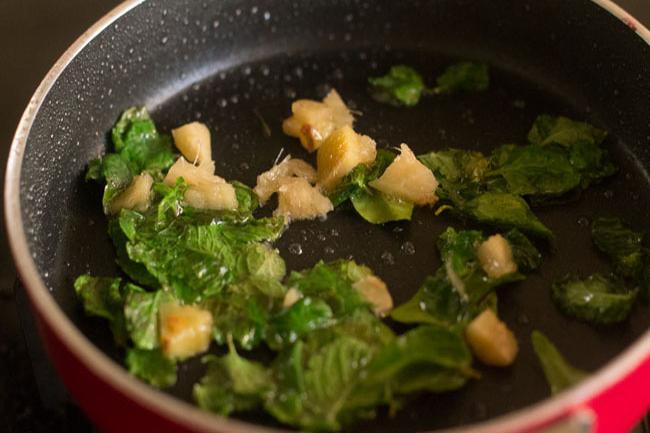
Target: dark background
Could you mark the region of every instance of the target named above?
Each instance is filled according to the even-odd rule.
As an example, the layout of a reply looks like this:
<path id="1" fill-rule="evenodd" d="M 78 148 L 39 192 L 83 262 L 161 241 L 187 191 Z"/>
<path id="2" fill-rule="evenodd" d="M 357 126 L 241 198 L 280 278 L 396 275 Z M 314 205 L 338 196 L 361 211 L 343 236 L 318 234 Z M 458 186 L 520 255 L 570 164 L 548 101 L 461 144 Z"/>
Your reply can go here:
<path id="1" fill-rule="evenodd" d="M 43 77 L 55 61 L 74 40 L 95 21 L 120 2 L 115 0 L 0 0 L 0 107 L 0 177 L 4 179 L 6 157 L 16 125 L 29 99 Z M 37 386 L 37 380 L 23 333 L 24 322 L 19 317 L 27 311 L 20 307 L 20 295 L 17 306 L 14 290 L 15 276 L 3 229 L 0 233 L 0 431 L 33 432 L 49 431 L 66 432 L 93 431 L 82 414 L 71 404 L 55 406 L 52 402 L 61 402 L 60 393 L 47 393 Z M 618 0 L 618 3 L 644 23 L 650 26 L 650 0 Z M 33 353 L 35 340 L 31 337 Z M 39 364 L 37 371 L 44 374 Z"/>

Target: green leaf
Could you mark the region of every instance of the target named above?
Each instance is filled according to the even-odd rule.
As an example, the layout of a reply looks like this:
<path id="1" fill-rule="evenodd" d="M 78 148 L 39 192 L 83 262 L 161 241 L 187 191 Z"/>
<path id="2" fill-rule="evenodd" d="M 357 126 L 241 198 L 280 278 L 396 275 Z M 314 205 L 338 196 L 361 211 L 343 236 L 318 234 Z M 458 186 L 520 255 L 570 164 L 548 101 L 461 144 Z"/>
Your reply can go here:
<path id="1" fill-rule="evenodd" d="M 103 173 L 102 158 L 97 158 L 90 161 L 88 165 L 87 171 L 85 177 L 85 181 L 92 180 L 97 181 L 103 179 Z"/>
<path id="2" fill-rule="evenodd" d="M 601 217 L 594 220 L 591 229 L 592 239 L 597 248 L 607 256 L 612 261 L 615 271 L 622 276 L 630 278 L 639 278 L 646 260 L 645 252 L 642 246 L 644 233 L 633 231 L 631 228 L 618 218 L 605 218 Z"/>
<path id="3" fill-rule="evenodd" d="M 528 135 L 529 142 L 542 146 L 555 145 L 568 149 L 570 163 L 582 176 L 581 184 L 584 189 L 590 184 L 615 173 L 618 169 L 609 159 L 609 155 L 601 146 L 607 135 L 606 132 L 587 123 L 576 121 L 562 116 L 556 117 L 541 114 L 535 121 Z"/>
<path id="4" fill-rule="evenodd" d="M 541 332 L 534 330 L 531 335 L 531 338 L 534 350 L 539 360 L 552 394 L 557 394 L 566 389 L 582 381 L 588 374 L 571 366 L 560 353 L 550 340 Z"/>
<path id="5" fill-rule="evenodd" d="M 488 177 L 501 177 L 505 182 L 508 192 L 518 195 L 541 196 L 559 196 L 581 186 L 581 175 L 571 163 L 568 154 L 565 149 L 554 146 L 542 146 L 538 145 L 522 146 L 506 145 L 496 150 L 493 158 L 494 168 L 488 173 Z"/>
<path id="6" fill-rule="evenodd" d="M 346 265 L 346 261 L 334 262 L 327 264 L 320 260 L 313 268 L 299 272 L 292 272 L 289 276 L 286 285 L 297 289 L 306 296 L 324 300 L 330 307 L 336 317 L 348 315 L 358 308 L 368 309 L 367 304 L 353 287 L 354 281 L 348 272 L 349 267 Z"/>
<path id="7" fill-rule="evenodd" d="M 289 354 L 281 358 L 285 362 L 275 365 L 276 375 L 287 375 L 277 392 L 277 396 L 266 402 L 266 409 L 283 422 L 307 430 L 339 430 L 349 417 L 344 411 L 348 396 L 353 392 L 361 370 L 370 361 L 373 351 L 367 344 L 352 337 L 343 336 L 319 347 L 314 347 L 315 351 L 307 350 L 303 344 L 296 344 Z"/>
<path id="8" fill-rule="evenodd" d="M 511 247 L 514 259 L 520 272 L 528 273 L 536 269 L 541 265 L 542 259 L 542 255 L 526 236 L 517 229 L 515 228 L 507 232 L 504 236 L 509 243 Z"/>
<path id="9" fill-rule="evenodd" d="M 203 362 L 207 364 L 207 371 L 200 381 L 194 385 L 193 394 L 194 398 L 200 407 L 215 413 L 226 416 L 235 411 L 244 411 L 253 409 L 261 405 L 266 393 L 273 389 L 273 383 L 265 366 L 256 362 L 240 357 L 236 351 L 231 341 L 229 347 L 229 353 L 221 357 L 208 355 L 203 358 Z"/>
<path id="10" fill-rule="evenodd" d="M 342 180 L 337 186 L 329 195 L 328 197 L 332 202 L 335 207 L 350 199 L 354 195 L 358 193 L 368 191 L 369 188 L 368 183 L 380 177 L 388 166 L 392 163 L 396 156 L 393 152 L 383 149 L 379 149 L 374 161 L 370 164 L 362 164 L 358 165 L 347 175 Z"/>
<path id="11" fill-rule="evenodd" d="M 583 279 L 574 275 L 568 275 L 553 283 L 551 292 L 553 300 L 560 310 L 567 315 L 594 324 L 610 324 L 620 322 L 627 318 L 637 297 L 638 289 L 627 290 L 620 281 L 605 277 L 600 274 L 595 274 Z"/>
<path id="12" fill-rule="evenodd" d="M 251 188 L 246 185 L 242 183 L 237 181 L 231 182 L 235 190 L 236 196 L 238 203 L 238 207 L 237 212 L 244 215 L 252 216 L 253 212 L 259 207 L 259 201 L 256 193 Z"/>
<path id="13" fill-rule="evenodd" d="M 481 152 L 475 151 L 455 149 L 449 149 L 444 151 L 432 152 L 418 156 L 418 159 L 426 166 L 433 171 L 437 178 L 441 178 L 448 182 L 455 183 L 459 183 L 467 181 L 474 182 L 481 182 L 488 168 L 489 161 Z"/>
<path id="14" fill-rule="evenodd" d="M 171 187 L 163 183 L 155 183 L 153 189 L 161 198 L 156 207 L 157 214 L 157 223 L 160 225 L 179 217 L 184 211 L 183 201 L 184 199 L 184 195 L 187 189 L 187 185 L 182 177 L 177 179 L 175 185 Z"/>
<path id="15" fill-rule="evenodd" d="M 371 86 L 371 96 L 379 102 L 386 103 L 393 105 L 413 106 L 417 104 L 425 87 L 423 80 L 420 74 L 412 68 L 404 65 L 398 65 L 390 68 L 389 73 L 381 77 L 368 78 Z"/>
<path id="16" fill-rule="evenodd" d="M 513 194 L 501 192 L 487 192 L 480 195 L 464 204 L 460 211 L 469 216 L 480 223 L 492 225 L 502 228 L 517 228 L 532 235 L 549 239 L 553 237 L 552 232 L 535 216 L 526 202 L 520 197 Z"/>
<path id="17" fill-rule="evenodd" d="M 105 213 L 108 213 L 108 209 L 111 201 L 123 191 L 131 182 L 134 175 L 127 162 L 119 154 L 108 154 L 102 158 L 102 174 L 106 183 L 102 201 Z"/>
<path id="18" fill-rule="evenodd" d="M 252 278 L 260 279 L 274 280 L 281 281 L 285 275 L 286 271 L 285 263 L 278 251 L 264 244 L 256 243 L 248 246 L 244 255 L 248 272 Z"/>
<path id="19" fill-rule="evenodd" d="M 373 224 L 381 224 L 392 221 L 411 220 L 412 213 L 414 207 L 413 203 L 390 197 L 378 191 L 375 190 L 371 192 L 365 191 L 361 191 L 355 194 L 350 198 L 356 212 L 360 215 L 367 221 Z"/>
<path id="20" fill-rule="evenodd" d="M 128 369 L 131 374 L 158 388 L 164 388 L 172 386 L 177 382 L 177 375 L 176 362 L 164 356 L 160 350 L 128 349 L 126 357 L 126 364 Z"/>
<path id="21" fill-rule="evenodd" d="M 530 143 L 542 146 L 554 144 L 566 147 L 571 147 L 578 143 L 584 142 L 599 145 L 603 142 L 607 135 L 605 131 L 599 129 L 587 123 L 577 121 L 561 116 L 556 117 L 548 115 L 541 115 L 536 118 L 531 129 L 528 134 L 528 139 Z"/>
<path id="22" fill-rule="evenodd" d="M 219 293 L 226 285 L 235 281 L 241 273 L 239 256 L 248 244 L 276 239 L 285 227 L 282 218 L 273 218 L 251 219 L 243 221 L 229 220 L 210 220 L 205 224 L 195 224 L 196 218 L 184 214 L 161 225 L 155 215 L 144 216 L 132 211 L 123 211 L 119 216 L 120 226 L 127 239 L 126 250 L 130 259 L 145 266 L 148 272 L 158 280 L 160 285 L 172 288 L 175 294 L 181 301 L 193 303 L 202 297 Z"/>
<path id="23" fill-rule="evenodd" d="M 261 343 L 266 337 L 271 313 L 270 311 L 275 305 L 274 301 L 259 291 L 252 284 L 245 282 L 229 287 L 228 292 L 217 297 L 209 299 L 206 303 L 213 316 L 213 336 L 216 342 L 221 345 L 226 343 L 228 335 L 241 347 L 247 350 L 252 349 Z"/>
<path id="24" fill-rule="evenodd" d="M 488 277 L 484 271 L 477 257 L 477 248 L 485 239 L 481 232 L 472 230 L 457 231 L 449 226 L 440 236 L 437 243 L 443 263 L 434 276 L 427 277 L 421 287 L 410 300 L 391 311 L 391 318 L 401 323 L 422 323 L 448 327 L 464 326 L 487 307 L 496 309 L 494 289 L 502 285 L 524 279 L 522 274 L 515 272 L 497 279 Z M 522 257 L 531 262 L 540 254 L 519 231 L 511 231 L 509 235 L 518 239 L 513 249 L 514 256 L 523 262 Z M 522 266 L 522 271 L 532 269 L 528 266 Z"/>
<path id="25" fill-rule="evenodd" d="M 435 325 L 453 326 L 465 320 L 467 308 L 466 302 L 449 281 L 444 268 L 440 268 L 436 275 L 427 277 L 420 288 L 410 300 L 394 309 L 389 316 L 394 320 L 403 323 L 423 323 Z"/>
<path id="26" fill-rule="evenodd" d="M 172 150 L 172 141 L 170 136 L 159 134 L 145 107 L 132 107 L 124 112 L 112 130 L 112 137 L 116 152 L 128 163 L 131 170 L 135 175 L 145 170 L 164 170 L 170 167 L 175 161 L 175 155 Z"/>
<path id="27" fill-rule="evenodd" d="M 271 319 L 270 330 L 267 342 L 272 349 L 278 350 L 288 344 L 293 343 L 304 335 L 316 329 L 326 327 L 334 323 L 333 312 L 326 302 L 318 299 L 314 300 L 308 297 L 299 300 L 290 307 L 280 312 Z"/>
<path id="28" fill-rule="evenodd" d="M 472 373 L 471 366 L 472 357 L 460 332 L 442 327 L 425 325 L 414 328 L 379 350 L 361 376 L 361 380 L 349 398 L 346 406 L 355 408 L 370 407 L 383 403 L 394 405 L 399 402 L 398 398 L 403 395 L 426 391 L 431 392 L 441 392 L 450 391 L 462 387 Z"/>
<path id="29" fill-rule="evenodd" d="M 477 249 L 484 239 L 481 231 L 471 230 L 465 230 L 457 231 L 451 227 L 447 227 L 437 240 L 437 245 L 441 255 L 443 262 L 448 263 L 450 267 L 460 279 L 464 279 L 477 269 L 478 264 L 477 253 Z"/>
<path id="30" fill-rule="evenodd" d="M 75 292 L 82 301 L 86 314 L 103 318 L 108 320 L 115 340 L 118 344 L 122 345 L 126 343 L 127 335 L 125 324 L 125 320 L 122 309 L 124 298 L 123 291 L 121 287 L 123 281 L 119 278 L 95 277 L 86 274 L 78 277 L 74 283 Z"/>
<path id="31" fill-rule="evenodd" d="M 126 246 L 128 239 L 121 228 L 119 218 L 113 218 L 109 220 L 109 226 L 108 231 L 114 245 L 116 253 L 116 262 L 127 276 L 139 284 L 153 288 L 159 288 L 158 280 L 148 272 L 145 266 L 130 259 L 126 250 Z"/>
<path id="32" fill-rule="evenodd" d="M 440 94 L 469 93 L 485 91 L 489 86 L 489 70 L 488 65 L 470 62 L 461 62 L 450 66 L 437 78 L 437 85 L 433 92 Z"/>
<path id="33" fill-rule="evenodd" d="M 126 289 L 127 293 L 124 305 L 124 314 L 126 321 L 126 328 L 136 348 L 140 349 L 151 350 L 159 347 L 159 336 L 158 319 L 160 306 L 173 300 L 173 297 L 168 293 L 161 290 L 154 292 L 147 292 L 140 288 L 131 284 L 127 284 Z"/>

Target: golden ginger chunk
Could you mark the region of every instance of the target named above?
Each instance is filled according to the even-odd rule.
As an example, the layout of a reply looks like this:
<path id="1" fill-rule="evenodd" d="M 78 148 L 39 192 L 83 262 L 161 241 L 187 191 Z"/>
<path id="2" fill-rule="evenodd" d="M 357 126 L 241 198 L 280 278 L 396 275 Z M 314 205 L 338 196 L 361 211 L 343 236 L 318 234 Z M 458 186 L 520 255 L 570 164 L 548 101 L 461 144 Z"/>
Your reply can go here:
<path id="1" fill-rule="evenodd" d="M 311 152 L 319 148 L 334 130 L 343 126 L 352 126 L 354 118 L 336 90 L 332 89 L 325 98 L 321 102 L 305 99 L 295 101 L 292 105 L 292 116 L 286 119 L 283 123 L 283 130 L 287 135 L 299 138 L 304 148 Z"/>
<path id="2" fill-rule="evenodd" d="M 477 254 L 479 261 L 483 269 L 490 278 L 499 278 L 503 276 L 517 271 L 517 266 L 513 258 L 512 250 L 508 241 L 500 234 L 492 235 L 478 247 Z"/>
<path id="3" fill-rule="evenodd" d="M 504 367 L 512 364 L 518 352 L 518 346 L 516 338 L 508 328 L 505 323 L 501 321 L 491 309 L 487 309 L 470 322 L 465 331 L 465 337 L 472 351 L 480 361 L 487 365 L 500 367 Z"/>
<path id="4" fill-rule="evenodd" d="M 306 179 L 297 177 L 283 177 L 278 192 L 278 207 L 274 212 L 275 216 L 284 216 L 286 221 L 308 219 L 313 219 L 319 217 L 323 217 L 329 212 L 333 210 L 333 206 L 330 200 L 320 192 L 318 188 L 311 185 Z"/>
<path id="5" fill-rule="evenodd" d="M 120 210 L 125 208 L 143 212 L 149 208 L 151 200 L 151 194 L 153 182 L 153 178 L 146 172 L 134 177 L 129 186 L 111 201 L 109 207 L 109 214 L 117 214 Z"/>
<path id="6" fill-rule="evenodd" d="M 210 172 L 210 174 L 214 173 L 214 164 L 212 160 L 211 139 L 209 130 L 205 124 L 198 122 L 192 122 L 172 130 L 172 134 L 175 145 L 186 159 L 194 165 L 202 168 L 206 171 Z"/>
<path id="7" fill-rule="evenodd" d="M 280 187 L 283 178 L 290 177 L 298 177 L 306 179 L 310 183 L 315 183 L 317 179 L 316 170 L 308 163 L 300 159 L 293 159 L 288 155 L 283 161 L 257 177 L 257 184 L 254 190 L 258 197 L 261 204 L 263 204 L 269 199 L 271 195 L 278 191 Z"/>
<path id="8" fill-rule="evenodd" d="M 432 172 L 417 159 L 409 147 L 405 144 L 401 144 L 400 148 L 401 152 L 379 178 L 369 183 L 374 188 L 396 198 L 411 202 L 417 205 L 421 205 L 434 204 L 438 199 L 435 193 L 438 183 Z"/>
<path id="9" fill-rule="evenodd" d="M 196 306 L 183 306 L 177 303 L 168 303 L 161 306 L 159 311 L 160 337 L 161 348 L 164 354 L 168 357 L 178 359 L 184 359 L 203 352 L 207 350 L 211 341 L 213 320 L 211 313 Z"/>
<path id="10" fill-rule="evenodd" d="M 184 196 L 184 203 L 195 208 L 217 210 L 232 210 L 238 208 L 238 203 L 235 191 L 233 186 L 220 177 L 212 174 L 199 167 L 195 166 L 188 162 L 181 156 L 169 170 L 163 182 L 169 186 L 173 186 L 178 178 L 182 177 L 188 186 Z"/>
<path id="11" fill-rule="evenodd" d="M 358 134 L 349 126 L 343 126 L 332 133 L 319 149 L 317 156 L 317 168 L 319 183 L 326 190 L 331 190 L 340 182 L 343 177 L 349 173 L 359 164 L 371 163 L 376 158 L 376 143 L 369 137 Z"/>
<path id="12" fill-rule="evenodd" d="M 292 287 L 287 290 L 283 299 L 283 307 L 285 308 L 289 308 L 299 300 L 301 299 L 302 295 L 302 293 L 298 290 L 297 289 Z"/>
<path id="13" fill-rule="evenodd" d="M 393 307 L 393 301 L 386 284 L 379 278 L 373 275 L 369 275 L 356 282 L 353 286 L 373 308 L 374 313 L 378 316 L 385 316 Z"/>

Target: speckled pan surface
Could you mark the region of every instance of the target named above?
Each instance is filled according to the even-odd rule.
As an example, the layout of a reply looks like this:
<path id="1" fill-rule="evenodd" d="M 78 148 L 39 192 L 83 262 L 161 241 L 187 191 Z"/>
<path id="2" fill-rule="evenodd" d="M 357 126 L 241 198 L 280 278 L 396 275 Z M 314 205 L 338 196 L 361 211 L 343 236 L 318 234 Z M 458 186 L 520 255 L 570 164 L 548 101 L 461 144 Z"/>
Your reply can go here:
<path id="1" fill-rule="evenodd" d="M 212 127 L 218 174 L 253 184 L 256 174 L 270 166 L 281 148 L 296 156 L 305 156 L 296 141 L 283 136 L 279 126 L 294 97 L 319 97 L 332 85 L 361 113 L 357 128 L 377 139 L 380 146 L 395 146 L 404 140 L 417 151 L 447 147 L 490 148 L 501 143 L 522 140 L 533 118 L 544 111 L 583 117 L 611 132 L 609 143 L 622 171 L 616 178 L 587 192 L 580 200 L 565 207 L 544 209 L 538 213 L 559 238 L 540 272 L 523 285 L 500 291 L 500 311 L 522 342 L 521 356 L 513 369 L 501 371 L 484 370 L 484 378 L 453 394 L 420 397 L 393 419 L 382 413 L 377 420 L 357 426 L 354 431 L 382 432 L 431 430 L 485 420 L 543 400 L 548 393 L 527 339 L 533 327 L 547 332 L 576 364 L 591 371 L 603 366 L 649 329 L 650 308 L 641 305 L 628 323 L 601 332 L 563 318 L 554 308 L 548 297 L 548 281 L 568 271 L 593 272 L 604 264 L 589 246 L 588 230 L 584 223 L 597 214 L 617 214 L 640 226 L 650 226 L 650 182 L 646 169 L 650 164 L 650 47 L 616 18 L 590 1 L 559 1 L 529 2 L 458 0 L 434 0 L 421 2 L 149 1 L 137 6 L 101 32 L 71 61 L 46 96 L 29 132 L 20 178 L 21 211 L 30 251 L 44 281 L 63 310 L 85 335 L 113 359 L 121 361 L 102 323 L 85 319 L 73 296 L 72 281 L 81 271 L 107 275 L 117 273 L 98 198 L 99 189 L 82 181 L 86 163 L 106 150 L 107 132 L 122 109 L 135 104 L 146 104 L 164 130 L 195 118 Z M 439 265 L 433 241 L 446 225 L 457 223 L 421 210 L 412 223 L 373 227 L 342 211 L 324 222 L 294 224 L 278 244 L 292 269 L 301 269 L 322 258 L 352 257 L 373 267 L 390 285 L 397 303 L 409 298 L 423 278 Z M 381 106 L 366 97 L 365 79 L 397 62 L 412 64 L 430 77 L 456 57 L 486 61 L 494 67 L 493 88 L 484 95 L 429 101 L 409 110 Z M 203 373 L 198 361 L 181 370 L 180 384 L 170 392 L 183 399 L 189 399 L 190 385 Z M 271 138 L 264 137 L 256 112 L 273 128 Z M 255 413 L 245 418 L 273 426 L 272 420 Z M 300 244 L 301 255 L 288 251 L 291 244 Z"/>

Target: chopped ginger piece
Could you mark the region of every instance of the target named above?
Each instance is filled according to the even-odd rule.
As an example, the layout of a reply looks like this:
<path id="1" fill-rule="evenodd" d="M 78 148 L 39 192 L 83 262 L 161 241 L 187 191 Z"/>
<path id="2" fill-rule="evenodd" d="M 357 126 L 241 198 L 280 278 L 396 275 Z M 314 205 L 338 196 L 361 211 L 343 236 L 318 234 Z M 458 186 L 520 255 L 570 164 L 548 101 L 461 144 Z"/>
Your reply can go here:
<path id="1" fill-rule="evenodd" d="M 287 290 L 283 299 L 283 306 L 284 308 L 288 308 L 290 307 L 298 301 L 302 296 L 301 292 L 295 288 L 292 287 Z"/>
<path id="2" fill-rule="evenodd" d="M 352 126 L 354 118 L 336 90 L 332 89 L 325 98 L 321 102 L 305 99 L 295 101 L 292 105 L 292 116 L 286 119 L 283 123 L 283 130 L 287 135 L 299 138 L 304 148 L 311 152 L 318 149 L 334 130 L 343 126 Z"/>
<path id="3" fill-rule="evenodd" d="M 308 163 L 300 159 L 293 159 L 288 155 L 281 163 L 274 166 L 269 170 L 263 173 L 257 177 L 257 184 L 254 190 L 258 197 L 262 205 L 270 198 L 270 196 L 279 190 L 281 184 L 282 178 L 289 177 L 298 177 L 306 179 L 310 183 L 315 183 L 317 178 L 315 169 Z"/>
<path id="4" fill-rule="evenodd" d="M 483 269 L 490 278 L 499 278 L 505 275 L 513 273 L 517 271 L 517 265 L 514 260 L 511 247 L 508 241 L 500 234 L 492 235 L 477 248 L 477 255 Z"/>
<path id="5" fill-rule="evenodd" d="M 235 191 L 233 186 L 220 177 L 209 173 L 201 168 L 195 166 L 188 162 L 181 156 L 169 170 L 163 182 L 169 186 L 173 186 L 178 178 L 182 177 L 188 186 L 184 196 L 184 202 L 188 205 L 200 209 L 223 210 L 232 210 L 238 208 L 238 203 Z"/>
<path id="6" fill-rule="evenodd" d="M 379 178 L 369 183 L 374 188 L 396 198 L 411 202 L 417 205 L 421 205 L 434 204 L 438 199 L 435 193 L 438 183 L 432 172 L 417 159 L 409 147 L 405 144 L 401 144 L 400 148 L 401 152 Z"/>
<path id="7" fill-rule="evenodd" d="M 211 341 L 213 320 L 211 313 L 195 306 L 183 306 L 176 303 L 169 303 L 161 306 L 159 312 L 161 349 L 167 357 L 178 359 L 184 359 L 203 352 L 207 350 Z"/>
<path id="8" fill-rule="evenodd" d="M 153 182 L 153 178 L 146 172 L 134 177 L 130 185 L 109 203 L 109 214 L 117 214 L 122 209 L 130 209 L 142 212 L 146 211 L 149 208 L 151 200 L 151 193 Z"/>
<path id="9" fill-rule="evenodd" d="M 379 278 L 373 275 L 369 275 L 356 282 L 353 286 L 363 297 L 366 301 L 372 305 L 375 315 L 384 317 L 393 307 L 393 301 L 386 284 Z"/>
<path id="10" fill-rule="evenodd" d="M 214 163 L 212 160 L 211 139 L 209 130 L 205 124 L 198 122 L 192 122 L 172 130 L 172 134 L 175 145 L 186 159 L 199 167 L 212 174 L 214 173 Z"/>
<path id="11" fill-rule="evenodd" d="M 326 190 L 331 190 L 340 182 L 343 177 L 349 173 L 359 164 L 370 163 L 376 158 L 376 143 L 369 137 L 358 134 L 349 126 L 343 126 L 332 133 L 319 149 L 317 156 L 317 167 L 319 183 Z"/>
<path id="12" fill-rule="evenodd" d="M 473 352 L 480 361 L 487 365 L 502 367 L 511 365 L 514 361 L 518 352 L 518 345 L 515 336 L 508 328 L 505 323 L 501 321 L 491 309 L 487 309 L 470 322 L 465 331 L 465 336 L 468 343 Z"/>
<path id="13" fill-rule="evenodd" d="M 319 217 L 323 217 L 329 212 L 333 210 L 333 206 L 330 200 L 320 192 L 318 188 L 311 185 L 306 179 L 297 177 L 284 177 L 281 181 L 280 187 L 278 191 L 278 207 L 273 214 L 284 216 L 286 221 L 308 219 L 313 219 Z"/>

